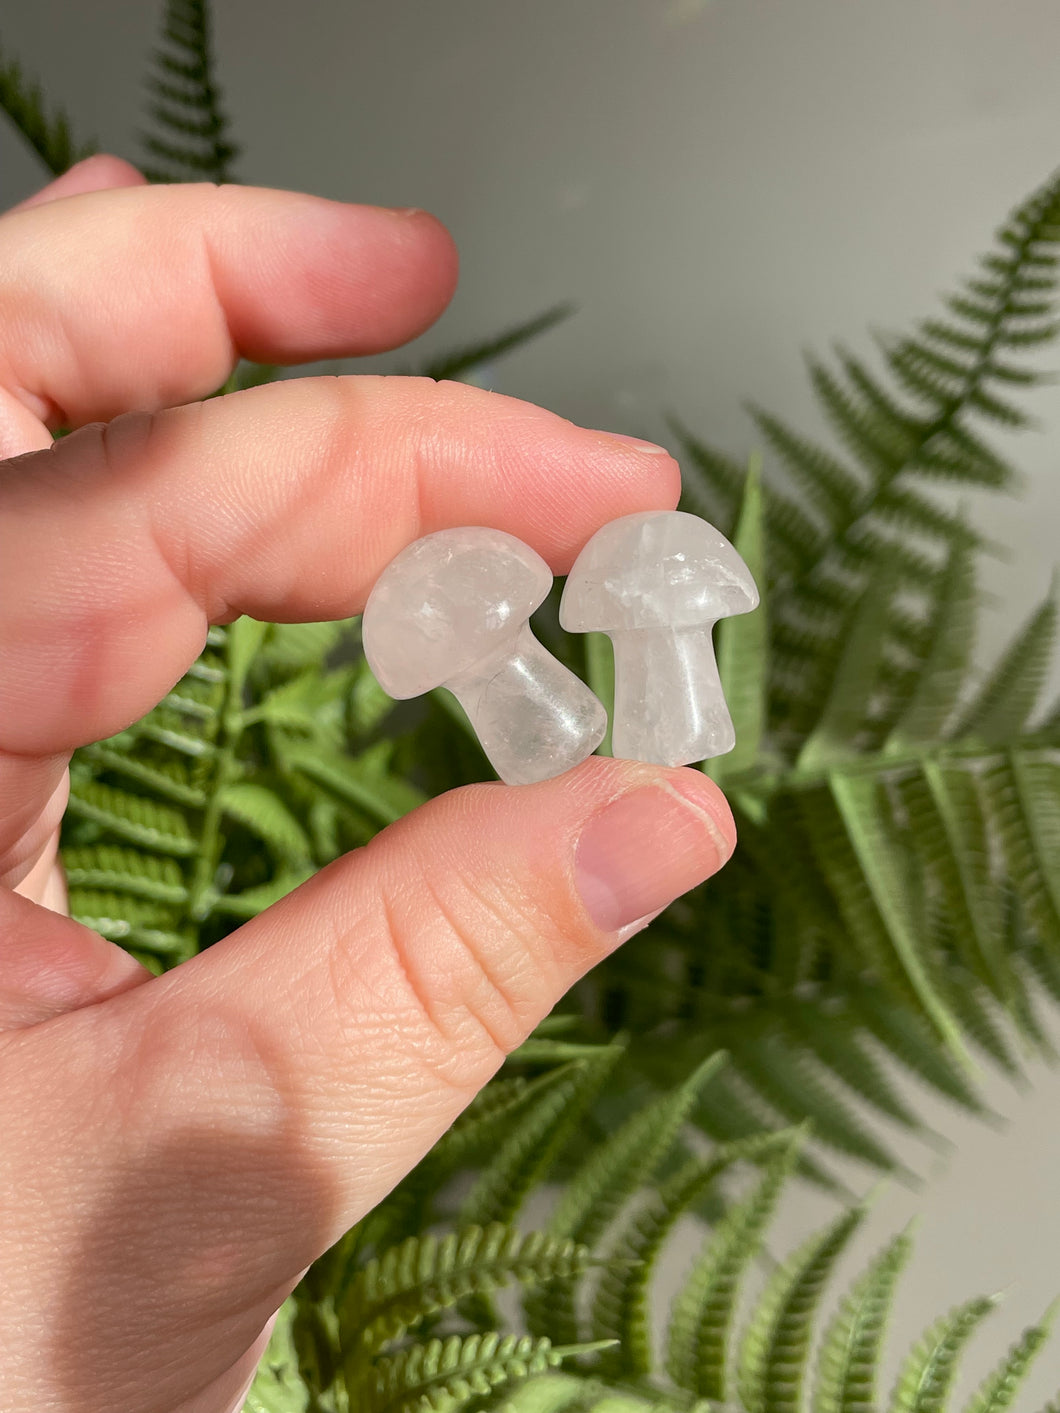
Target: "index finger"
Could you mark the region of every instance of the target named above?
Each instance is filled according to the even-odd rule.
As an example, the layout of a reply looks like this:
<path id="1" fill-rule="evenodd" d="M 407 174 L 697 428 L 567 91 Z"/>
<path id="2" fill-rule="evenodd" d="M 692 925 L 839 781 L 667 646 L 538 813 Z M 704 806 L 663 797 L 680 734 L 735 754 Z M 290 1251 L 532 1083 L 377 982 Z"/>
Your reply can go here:
<path id="1" fill-rule="evenodd" d="M 64 752 L 124 728 L 154 706 L 201 651 L 209 622 L 227 622 L 241 613 L 281 621 L 339 618 L 359 611 L 375 578 L 400 549 L 420 535 L 449 526 L 483 524 L 506 530 L 530 544 L 560 573 L 599 525 L 622 514 L 676 505 L 680 487 L 678 466 L 666 453 L 579 428 L 542 408 L 466 386 L 422 379 L 365 377 L 292 381 L 158 414 L 127 414 L 102 427 L 87 426 L 49 449 L 17 458 L 17 472 L 0 475 L 0 746 L 0 817 L 17 792 L 23 829 L 33 800 L 41 807 L 56 786 Z M 13 841 L 0 835 L 0 860 Z"/>

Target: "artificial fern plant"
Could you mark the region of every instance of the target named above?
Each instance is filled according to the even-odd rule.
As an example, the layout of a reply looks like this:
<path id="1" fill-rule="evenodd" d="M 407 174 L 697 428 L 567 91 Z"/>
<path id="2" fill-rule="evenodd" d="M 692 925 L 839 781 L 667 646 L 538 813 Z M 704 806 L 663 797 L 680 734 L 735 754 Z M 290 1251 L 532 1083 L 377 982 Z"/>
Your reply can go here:
<path id="1" fill-rule="evenodd" d="M 912 1238 L 903 1233 L 875 1257 L 830 1318 L 821 1317 L 827 1282 L 864 1213 L 828 1168 L 829 1151 L 858 1159 L 869 1174 L 903 1169 L 873 1125 L 874 1114 L 932 1140 L 895 1078 L 904 1069 L 965 1110 L 984 1112 L 965 1062 L 969 1051 L 1015 1075 L 1027 1054 L 1049 1053 L 1040 1011 L 1060 994 L 1060 707 L 1038 709 L 1057 619 L 1051 592 L 984 681 L 973 670 L 977 563 L 992 551 L 953 504 L 953 488 L 1009 492 L 1015 476 L 988 440 L 992 426 L 1023 426 L 1017 394 L 1037 380 L 1024 354 L 1055 339 L 1060 231 L 1060 177 L 1014 211 L 972 279 L 907 337 L 881 341 L 876 367 L 845 351 L 808 369 L 836 445 L 818 445 L 761 408 L 751 409 L 768 462 L 747 468 L 672 421 L 687 471 L 686 500 L 733 537 L 764 591 L 760 612 L 722 624 L 718 651 L 739 744 L 708 767 L 734 803 L 742 844 L 723 875 L 680 902 L 588 979 L 516 1054 L 416 1170 L 312 1269 L 286 1306 L 247 1405 L 250 1409 L 452 1413 L 505 1400 L 521 1413 L 621 1413 L 730 1404 L 749 1413 L 867 1413 L 876 1403 L 885 1327 Z M 399 724 L 357 650 L 357 624 L 268 625 L 245 619 L 213 632 L 202 655 L 164 701 L 128 731 L 77 753 L 63 850 L 73 914 L 160 971 L 204 948 L 431 794 L 484 776 L 489 768 L 461 718 L 441 697 Z M 169 0 L 149 81 L 147 168 L 157 180 L 231 180 L 238 151 L 220 100 L 205 0 Z M 926 1331 L 902 1364 L 887 1413 L 943 1413 L 963 1350 L 995 1302 L 985 1297 L 957 1306 Z M 837 1217 L 773 1271 L 747 1313 L 740 1298 L 785 1185 L 796 1173 L 836 1193 Z M 0 103 L 55 174 L 89 151 L 13 61 L 0 59 Z M 691 1212 L 710 1228 L 673 1307 L 663 1348 L 652 1337 L 653 1274 L 678 1221 Z M 1048 1314 L 1003 1357 L 967 1406 L 967 1413 L 1003 1413 L 1048 1333 Z M 560 308 L 424 369 L 434 377 L 463 377 L 565 316 Z M 606 639 L 564 640 L 551 644 L 607 698 L 611 666 Z M 527 1200 L 547 1183 L 557 1196 L 543 1230 L 518 1229 Z M 513 1284 L 526 1288 L 519 1317 L 500 1315 L 494 1294 Z M 242 368 L 230 388 L 280 375 L 280 370 Z"/>

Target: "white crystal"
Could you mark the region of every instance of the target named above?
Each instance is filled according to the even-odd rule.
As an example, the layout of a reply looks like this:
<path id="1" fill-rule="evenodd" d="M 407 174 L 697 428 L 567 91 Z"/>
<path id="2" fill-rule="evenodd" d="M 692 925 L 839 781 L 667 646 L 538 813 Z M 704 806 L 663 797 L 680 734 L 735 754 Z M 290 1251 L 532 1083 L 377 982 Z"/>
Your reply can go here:
<path id="1" fill-rule="evenodd" d="M 402 700 L 443 685 L 459 699 L 499 777 L 509 784 L 533 783 L 560 774 L 593 754 L 606 730 L 606 711 L 589 689 L 534 638 L 527 620 L 551 590 L 552 573 L 543 559 L 515 537 L 488 527 L 465 527 L 429 534 L 406 548 L 390 563 L 373 588 L 363 615 L 362 638 L 367 661 L 385 692 Z"/>
<path id="2" fill-rule="evenodd" d="M 613 721 L 613 748 L 616 756 L 675 767 L 729 752 L 736 740 L 719 676 L 712 641 L 712 628 L 719 619 L 755 609 L 760 598 L 749 570 L 728 540 L 708 522 L 684 512 L 646 512 L 623 517 L 606 525 L 587 542 L 570 572 L 561 602 L 560 621 L 569 632 L 603 631 L 613 640 L 615 660 L 615 703 Z"/>

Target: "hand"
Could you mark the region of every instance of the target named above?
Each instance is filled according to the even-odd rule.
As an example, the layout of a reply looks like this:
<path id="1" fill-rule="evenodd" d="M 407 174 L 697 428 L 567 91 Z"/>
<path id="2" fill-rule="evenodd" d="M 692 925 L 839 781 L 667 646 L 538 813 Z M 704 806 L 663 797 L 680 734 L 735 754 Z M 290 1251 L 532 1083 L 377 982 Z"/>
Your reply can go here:
<path id="1" fill-rule="evenodd" d="M 306 1267 L 406 1174 L 567 988 L 657 910 L 723 864 L 735 837 L 724 799 L 701 773 L 596 758 L 560 779 L 525 788 L 478 784 L 430 802 L 209 950 L 160 978 L 61 912 L 61 879 L 53 864 L 71 750 L 127 727 L 165 694 L 201 651 L 208 626 L 243 614 L 288 622 L 358 613 L 377 574 L 409 540 L 449 525 L 488 524 L 520 536 L 562 573 L 591 533 L 616 515 L 676 505 L 679 470 L 664 452 L 578 428 L 534 406 L 460 385 L 397 377 L 308 378 L 199 403 L 241 356 L 284 364 L 384 350 L 420 333 L 446 305 L 456 279 L 451 239 L 433 218 L 259 189 L 148 186 L 123 162 L 97 157 L 0 220 L 0 457 L 0 541 L 0 1327 L 5 1333 L 0 1402 L 6 1413 L 223 1413 L 240 1405 L 273 1314 Z M 53 445 L 48 427 L 81 428 Z"/>

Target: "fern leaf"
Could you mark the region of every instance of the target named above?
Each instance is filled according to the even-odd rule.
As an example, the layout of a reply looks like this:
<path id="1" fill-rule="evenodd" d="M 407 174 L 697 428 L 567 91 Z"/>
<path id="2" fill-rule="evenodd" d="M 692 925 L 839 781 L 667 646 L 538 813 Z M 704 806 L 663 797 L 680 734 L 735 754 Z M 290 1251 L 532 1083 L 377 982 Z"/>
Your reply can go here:
<path id="1" fill-rule="evenodd" d="M 579 1122 L 580 1118 L 622 1053 L 622 1047 L 615 1045 L 604 1050 L 597 1061 L 574 1062 L 562 1070 L 551 1087 L 538 1096 L 531 1107 L 508 1132 L 489 1164 L 482 1170 L 461 1209 L 461 1220 L 470 1225 L 485 1225 L 494 1221 L 511 1222 L 530 1189 L 541 1177 Z M 569 1235 L 553 1230 L 552 1235 Z"/>
<path id="2" fill-rule="evenodd" d="M 728 1367 L 729 1346 L 741 1281 L 760 1248 L 762 1236 L 798 1155 L 798 1142 L 792 1141 L 767 1165 L 760 1183 L 748 1198 L 730 1208 L 715 1231 L 674 1302 L 669 1329 L 667 1368 L 676 1386 L 695 1397 L 721 1401 L 729 1398 Z"/>
<path id="3" fill-rule="evenodd" d="M 164 48 L 155 54 L 155 72 L 148 78 L 149 114 L 154 120 L 153 131 L 143 136 L 143 144 L 150 155 L 164 159 L 165 168 L 144 169 L 153 180 L 172 181 L 208 179 L 219 183 L 235 181 L 232 165 L 240 151 L 231 138 L 214 72 L 213 47 L 208 0 L 167 0 L 163 26 Z"/>
<path id="4" fill-rule="evenodd" d="M 101 826 L 120 839 L 160 853 L 186 858 L 195 852 L 196 845 L 183 814 L 177 810 L 142 797 L 131 795 L 95 781 L 80 781 L 72 785 L 68 808 L 71 813 Z"/>
<path id="5" fill-rule="evenodd" d="M 418 1343 L 390 1357 L 380 1359 L 356 1387 L 356 1407 L 363 1413 L 416 1413 L 420 1410 L 448 1413 L 474 1396 L 486 1396 L 497 1388 L 559 1366 L 566 1358 L 594 1351 L 595 1346 L 556 1348 L 546 1339 L 491 1333 L 458 1336 Z"/>
<path id="6" fill-rule="evenodd" d="M 970 665 L 973 645 L 976 596 L 971 556 L 965 545 L 957 544 L 952 549 L 932 622 L 930 644 L 920 667 L 915 688 L 902 715 L 893 728 L 884 747 L 886 751 L 897 752 L 938 740 L 945 735 L 947 725 L 953 715 Z"/>
<path id="7" fill-rule="evenodd" d="M 809 1357 L 814 1320 L 828 1277 L 865 1212 L 857 1208 L 841 1215 L 833 1224 L 811 1239 L 773 1275 L 747 1329 L 741 1346 L 738 1379 L 739 1394 L 747 1413 L 799 1413 L 805 1367 Z"/>
<path id="8" fill-rule="evenodd" d="M 957 1026 L 927 972 L 921 949 L 907 909 L 903 904 L 905 891 L 902 873 L 880 804 L 876 781 L 834 772 L 830 779 L 831 790 L 870 890 L 905 974 L 924 1011 L 958 1059 L 965 1059 L 965 1053 Z"/>
<path id="9" fill-rule="evenodd" d="M 910 1236 L 904 1233 L 883 1250 L 845 1300 L 824 1336 L 818 1363 L 818 1374 L 812 1406 L 814 1413 L 872 1413 L 875 1406 L 875 1387 L 883 1339 L 893 1302 L 897 1280 L 911 1253 L 912 1244 Z"/>
<path id="10" fill-rule="evenodd" d="M 956 733 L 960 736 L 972 736 L 988 742 L 1007 742 L 1022 731 L 1039 698 L 1050 667 L 1057 623 L 1057 608 L 1054 590 L 1032 616 L 995 668 L 964 715 Z"/>
<path id="11" fill-rule="evenodd" d="M 509 1226 L 494 1224 L 488 1228 L 470 1227 L 438 1239 L 428 1235 L 416 1236 L 381 1254 L 358 1273 L 347 1292 L 340 1316 L 342 1346 L 351 1352 L 358 1342 L 369 1349 L 398 1338 L 427 1315 L 450 1306 L 468 1295 L 490 1292 L 514 1280 L 524 1284 L 580 1274 L 589 1264 L 589 1250 L 571 1241 L 553 1238 L 539 1232 L 524 1236 Z"/>
<path id="12" fill-rule="evenodd" d="M 803 746 L 796 766 L 801 772 L 812 773 L 842 761 L 853 754 L 871 707 L 871 695 L 875 690 L 886 639 L 884 630 L 888 622 L 894 583 L 889 566 L 885 566 L 863 592 L 844 638 L 844 645 L 816 727 Z"/>
<path id="13" fill-rule="evenodd" d="M 732 1062 L 747 1083 L 789 1122 L 809 1121 L 816 1140 L 882 1171 L 901 1171 L 901 1165 L 861 1122 L 857 1116 L 827 1085 L 810 1060 L 775 1033 L 767 1033 L 733 1050 Z"/>
<path id="14" fill-rule="evenodd" d="M 593 1303 L 593 1338 L 616 1340 L 615 1354 L 604 1363 L 626 1378 L 644 1377 L 653 1371 L 650 1300 L 653 1275 L 661 1250 L 680 1217 L 700 1203 L 721 1175 L 739 1161 L 761 1161 L 793 1142 L 790 1134 L 763 1136 L 719 1148 L 707 1159 L 692 1159 L 653 1195 L 648 1205 L 631 1220 L 616 1243 Z"/>
<path id="15" fill-rule="evenodd" d="M 965 1407 L 964 1413 L 1006 1413 L 1027 1376 L 1033 1363 L 1049 1339 L 1056 1314 L 1056 1305 L 1049 1308 L 1039 1322 L 1023 1332 L 998 1366 L 984 1380 Z"/>
<path id="16" fill-rule="evenodd" d="M 786 467 L 797 477 L 810 498 L 826 518 L 841 517 L 847 520 L 857 518 L 865 501 L 867 487 L 846 466 L 824 450 L 794 433 L 781 422 L 763 409 L 752 405 L 750 409 L 752 417 L 768 443 L 777 451 Z"/>
<path id="17" fill-rule="evenodd" d="M 568 1235 L 589 1246 L 593 1245 L 621 1207 L 654 1172 L 671 1148 L 699 1095 L 726 1060 L 722 1053 L 708 1057 L 679 1088 L 641 1107 L 591 1154 L 567 1184 L 548 1226 L 554 1235 Z"/>
<path id="18" fill-rule="evenodd" d="M 282 871 L 266 884 L 232 893 L 223 894 L 212 902 L 211 913 L 241 919 L 249 919 L 257 916 L 313 876 L 314 870 L 308 867 L 298 870 Z"/>
<path id="19" fill-rule="evenodd" d="M 783 1019 L 795 1043 L 809 1050 L 821 1064 L 866 1104 L 872 1106 L 897 1123 L 927 1138 L 931 1137 L 902 1098 L 862 1036 L 861 1028 L 846 1008 L 808 1004 L 785 1010 Z"/>
<path id="20" fill-rule="evenodd" d="M 529 320 L 514 326 L 498 336 L 450 353 L 427 364 L 422 370 L 422 374 L 438 381 L 459 379 L 530 342 L 571 317 L 576 310 L 572 304 L 562 303 L 551 307 Z"/>
<path id="21" fill-rule="evenodd" d="M 186 901 L 188 894 L 180 868 L 172 858 L 159 857 L 119 846 L 102 844 L 97 846 L 73 847 L 64 850 L 63 863 L 69 888 L 96 890 L 153 900 L 160 903 L 180 905 Z"/>
<path id="22" fill-rule="evenodd" d="M 936 1035 L 918 1012 L 897 1005 L 876 986 L 865 986 L 852 992 L 853 1010 L 861 1019 L 887 1055 L 952 1103 L 987 1120 L 994 1119 L 968 1080 L 965 1072 L 938 1043 Z"/>
<path id="23" fill-rule="evenodd" d="M 203 808 L 207 799 L 202 789 L 190 780 L 187 769 L 183 764 L 172 760 L 148 761 L 105 742 L 83 747 L 78 754 L 80 760 L 89 762 L 100 770 L 120 775 L 147 789 L 163 800 L 196 808 Z"/>
<path id="24" fill-rule="evenodd" d="M 53 107 L 48 111 L 40 84 L 26 78 L 17 60 L 6 58 L 0 48 L 0 107 L 53 175 L 58 176 L 96 150 L 93 144 L 78 144 L 72 136 L 69 120 L 61 109 Z"/>
<path id="25" fill-rule="evenodd" d="M 300 771 L 340 799 L 355 806 L 383 825 L 391 823 L 423 802 L 425 796 L 410 783 L 388 770 L 393 743 L 384 741 L 354 757 L 347 757 L 338 752 L 315 747 L 294 747 L 285 751 L 284 762 L 290 769 Z"/>
<path id="26" fill-rule="evenodd" d="M 749 469 L 733 542 L 760 589 L 760 602 L 757 611 L 723 620 L 717 628 L 719 671 L 735 729 L 736 743 L 731 753 L 708 762 L 713 779 L 727 778 L 751 767 L 757 762 L 766 725 L 768 692 L 769 634 L 767 616 L 765 547 L 760 465 L 754 461 Z"/>
<path id="27" fill-rule="evenodd" d="M 301 825 L 279 797 L 270 790 L 250 782 L 236 781 L 223 787 L 217 794 L 217 804 L 226 816 L 240 822 L 272 849 L 280 862 L 296 869 L 301 865 L 308 865 L 311 859 L 311 847 L 309 839 Z"/>
<path id="28" fill-rule="evenodd" d="M 108 939 L 165 956 L 183 956 L 189 952 L 188 940 L 175 929 L 176 913 L 171 907 L 147 899 L 86 889 L 70 889 L 69 910 L 72 917 Z"/>
<path id="29" fill-rule="evenodd" d="M 703 1062 L 681 1086 L 641 1107 L 593 1151 L 568 1181 L 549 1223 L 549 1230 L 556 1236 L 567 1236 L 592 1248 L 621 1208 L 655 1172 L 670 1151 L 691 1112 L 700 1091 L 725 1061 L 724 1055 L 713 1055 Z M 547 1333 L 554 1339 L 572 1341 L 579 1337 L 574 1291 L 569 1283 L 560 1283 L 547 1293 L 526 1304 L 526 1314 L 534 1331 Z"/>
<path id="30" fill-rule="evenodd" d="M 944 1413 L 964 1349 L 978 1326 L 995 1307 L 996 1299 L 979 1297 L 957 1307 L 927 1330 L 918 1341 L 902 1365 L 890 1402 L 889 1413 Z"/>
<path id="31" fill-rule="evenodd" d="M 1055 953 L 1060 952 L 1060 867 L 1048 849 L 1054 831 L 1041 829 L 1042 815 L 1037 820 L 1032 813 L 1031 781 L 1018 753 L 1011 751 L 979 772 L 977 780 L 992 833 L 1000 847 L 1007 875 L 1014 885 L 1022 908 L 1043 945 Z"/>

